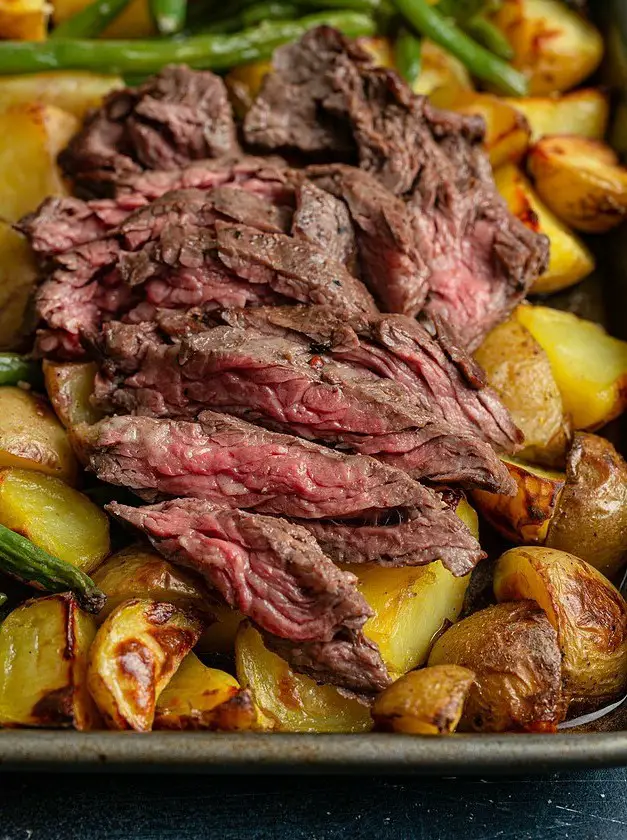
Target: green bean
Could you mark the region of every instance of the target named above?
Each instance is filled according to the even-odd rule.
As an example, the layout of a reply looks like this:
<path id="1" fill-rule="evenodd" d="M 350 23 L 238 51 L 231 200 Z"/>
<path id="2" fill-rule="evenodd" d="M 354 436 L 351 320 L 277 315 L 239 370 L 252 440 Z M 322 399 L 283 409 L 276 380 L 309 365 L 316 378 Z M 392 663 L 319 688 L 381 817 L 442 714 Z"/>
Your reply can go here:
<path id="1" fill-rule="evenodd" d="M 16 385 L 21 382 L 25 382 L 34 385 L 39 384 L 41 380 L 41 371 L 40 366 L 26 357 L 15 353 L 0 353 L 0 385 Z"/>
<path id="2" fill-rule="evenodd" d="M 307 16 L 295 21 L 265 23 L 253 28 L 229 35 L 197 35 L 184 39 L 158 40 L 51 40 L 43 42 L 0 41 L 0 75 L 41 72 L 46 70 L 75 69 L 134 75 L 157 73 L 164 65 L 172 63 L 185 63 L 194 68 L 221 70 L 240 64 L 270 57 L 277 46 L 299 38 L 309 29 L 324 24 L 337 28 L 350 37 L 373 35 L 376 29 L 372 18 L 357 12 L 338 12 Z"/>
<path id="3" fill-rule="evenodd" d="M 23 582 L 51 592 L 74 591 L 80 604 L 86 611 L 98 613 L 104 605 L 106 597 L 86 574 L 76 567 L 49 554 L 18 533 L 0 525 L 0 570 L 5 572 Z"/>
<path id="4" fill-rule="evenodd" d="M 228 33 L 251 27 L 266 21 L 286 21 L 299 17 L 301 10 L 298 6 L 291 2 L 282 2 L 265 2 L 257 3 L 242 10 L 237 14 L 227 17 L 201 28 L 201 32 L 208 34 Z"/>
<path id="5" fill-rule="evenodd" d="M 116 19 L 127 6 L 130 0 L 96 0 L 57 26 L 50 32 L 50 38 L 55 39 L 84 38 L 94 38 L 101 34 L 112 21 Z"/>
<path id="6" fill-rule="evenodd" d="M 510 95 L 519 96 L 525 95 L 528 86 L 525 76 L 474 41 L 449 20 L 441 15 L 436 8 L 429 5 L 428 0 L 393 0 L 399 12 L 416 32 L 427 37 L 459 59 L 474 76 L 497 87 L 502 91 Z"/>
<path id="7" fill-rule="evenodd" d="M 185 23 L 187 7 L 187 0 L 149 0 L 149 8 L 157 29 L 162 35 L 173 35 L 180 32 L 183 28 Z"/>
<path id="8" fill-rule="evenodd" d="M 464 30 L 477 41 L 497 56 L 506 61 L 511 61 L 514 56 L 514 51 L 511 45 L 503 33 L 493 24 L 484 17 L 479 15 L 470 19 L 462 25 Z"/>
<path id="9" fill-rule="evenodd" d="M 395 41 L 394 48 L 395 65 L 399 73 L 407 82 L 412 87 L 420 74 L 421 64 L 421 41 L 409 30 L 405 27 L 401 27 Z"/>

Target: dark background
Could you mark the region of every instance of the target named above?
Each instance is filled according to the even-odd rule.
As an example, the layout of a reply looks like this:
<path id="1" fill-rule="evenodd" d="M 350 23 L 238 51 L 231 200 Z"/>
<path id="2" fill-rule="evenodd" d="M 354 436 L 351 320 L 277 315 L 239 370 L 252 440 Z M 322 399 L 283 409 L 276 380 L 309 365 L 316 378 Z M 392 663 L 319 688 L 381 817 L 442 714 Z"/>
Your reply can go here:
<path id="1" fill-rule="evenodd" d="M 208 837 L 223 840 L 327 840 L 331 838 L 391 840 L 507 840 L 615 840 L 627 837 L 627 768 L 512 778 L 448 779 L 437 780 L 406 777 L 222 777 L 183 775 L 64 775 L 0 774 L 0 840 L 201 840 Z"/>

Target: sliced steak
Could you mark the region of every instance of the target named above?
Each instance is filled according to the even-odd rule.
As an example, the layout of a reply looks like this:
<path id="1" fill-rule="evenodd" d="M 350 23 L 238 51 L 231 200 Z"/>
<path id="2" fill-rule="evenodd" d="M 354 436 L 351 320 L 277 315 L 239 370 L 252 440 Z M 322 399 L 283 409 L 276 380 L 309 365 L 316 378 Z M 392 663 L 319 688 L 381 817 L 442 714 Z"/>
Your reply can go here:
<path id="1" fill-rule="evenodd" d="M 83 128 L 73 139 L 59 159 L 65 174 L 72 178 L 79 188 L 99 193 L 121 176 L 139 172 L 144 168 L 164 170 L 180 167 L 194 160 L 237 154 L 239 150 L 232 111 L 223 81 L 212 73 L 195 71 L 182 65 L 167 67 L 138 87 L 113 91 L 106 98 L 101 108 L 91 114 Z"/>
<path id="2" fill-rule="evenodd" d="M 345 204 L 327 191 L 320 189 L 308 181 L 304 181 L 299 187 L 296 194 L 297 203 L 292 226 L 292 233 L 295 237 L 303 239 L 326 253 L 328 257 L 346 266 L 352 274 L 356 274 L 356 243 L 350 215 Z"/>
<path id="3" fill-rule="evenodd" d="M 136 509 L 113 502 L 106 508 L 115 516 L 139 529 L 167 559 L 198 572 L 215 587 L 229 604 L 254 620 L 261 628 L 280 637 L 298 642 L 331 641 L 341 629 L 359 630 L 373 612 L 356 588 L 356 579 L 352 574 L 340 571 L 322 552 L 313 537 L 304 529 L 286 520 L 235 510 L 229 510 L 198 499 L 177 499 L 160 504 Z"/>
<path id="4" fill-rule="evenodd" d="M 353 517 L 400 506 L 423 505 L 432 513 L 434 524 L 443 508 L 432 493 L 408 477 L 404 472 L 387 467 L 372 458 L 344 454 L 291 436 L 270 432 L 231 416 L 206 411 L 200 414 L 198 423 L 127 416 L 107 418 L 92 426 L 75 430 L 74 437 L 86 454 L 89 467 L 102 481 L 131 488 L 149 502 L 165 495 L 201 498 L 221 506 L 308 519 Z M 450 517 L 442 515 L 445 526 Z"/>

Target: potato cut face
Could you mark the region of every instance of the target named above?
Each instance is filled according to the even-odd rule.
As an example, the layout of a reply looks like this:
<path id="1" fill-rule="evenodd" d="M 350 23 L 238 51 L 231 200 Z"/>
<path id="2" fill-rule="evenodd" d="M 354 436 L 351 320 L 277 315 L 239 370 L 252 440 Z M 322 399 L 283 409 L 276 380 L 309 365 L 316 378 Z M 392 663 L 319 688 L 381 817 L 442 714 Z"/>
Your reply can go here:
<path id="1" fill-rule="evenodd" d="M 66 593 L 27 601 L 11 612 L 0 626 L 0 726 L 27 727 L 73 728 L 82 730 L 94 728 L 98 721 L 97 713 L 86 687 L 87 655 L 96 630 L 93 618 L 82 612 L 72 596 Z"/>
<path id="2" fill-rule="evenodd" d="M 88 573 L 100 563 L 109 552 L 109 523 L 106 514 L 85 496 L 55 477 L 34 471 L 17 469 L 0 470 L 0 524 L 25 536 L 39 547 Z"/>
<path id="3" fill-rule="evenodd" d="M 601 326 L 579 318 L 571 313 L 559 311 L 548 307 L 527 305 L 518 307 L 514 316 L 534 337 L 543 348 L 549 359 L 554 376 L 562 396 L 565 411 L 571 416 L 574 428 L 580 430 L 593 430 L 605 424 L 622 412 L 627 402 L 627 342 L 609 336 Z"/>
<path id="4" fill-rule="evenodd" d="M 84 118 L 88 110 L 98 107 L 106 95 L 113 90 L 123 87 L 123 80 L 117 76 L 108 76 L 76 71 L 61 71 L 56 72 L 0 77 L 0 109 L 37 103 L 54 106 L 80 119 Z"/>
<path id="5" fill-rule="evenodd" d="M 606 92 L 593 88 L 588 88 L 571 92 L 562 96 L 553 96 L 507 99 L 506 101 L 524 115 L 531 129 L 531 142 L 534 143 L 542 137 L 550 135 L 575 135 L 601 141 L 605 136 L 607 130 L 609 117 L 609 100 Z"/>
<path id="6" fill-rule="evenodd" d="M 28 303 L 37 278 L 37 271 L 32 253 L 24 237 L 15 231 L 6 223 L 0 221 L 0 350 L 13 350 L 22 343 L 29 326 L 25 322 Z"/>
<path id="7" fill-rule="evenodd" d="M 95 424 L 103 415 L 93 407 L 90 401 L 94 388 L 94 382 L 97 371 L 97 365 L 91 362 L 83 363 L 59 363 L 44 361 L 43 366 L 44 378 L 47 394 L 58 418 L 67 429 L 82 423 Z"/>
<path id="8" fill-rule="evenodd" d="M 318 684 L 309 677 L 293 672 L 283 659 L 266 648 L 259 632 L 246 621 L 240 626 L 235 644 L 237 676 L 242 687 L 250 689 L 255 704 L 263 715 L 259 726 L 286 732 L 366 732 L 372 728 L 372 721 L 368 707 L 357 700 L 342 695 L 334 686 Z"/>
<path id="9" fill-rule="evenodd" d="M 123 603 L 112 612 L 98 630 L 89 654 L 88 683 L 89 691 L 109 728 L 148 731 L 152 728 L 157 700 L 174 673 L 201 635 L 202 623 L 197 617 L 170 604 L 143 599 L 134 599 Z"/>
<path id="10" fill-rule="evenodd" d="M 422 44 L 421 65 L 420 73 L 413 87 L 415 93 L 428 96 L 433 105 L 440 108 L 450 108 L 469 91 L 473 91 L 473 85 L 469 74 L 464 65 L 458 60 L 429 40 L 423 40 Z"/>
<path id="11" fill-rule="evenodd" d="M 0 38 L 8 40 L 43 41 L 47 35 L 47 25 L 50 12 L 48 3 L 43 0 L 0 0 Z"/>
<path id="12" fill-rule="evenodd" d="M 46 402 L 40 397 L 18 387 L 0 386 L 0 467 L 19 467 L 43 472 L 63 479 L 72 485 L 75 481 L 78 467 L 67 434 Z"/>
<path id="13" fill-rule="evenodd" d="M 483 117 L 486 125 L 486 133 L 484 145 L 494 169 L 508 162 L 519 162 L 526 152 L 529 146 L 531 132 L 525 117 L 514 107 L 502 99 L 490 94 L 471 92 L 462 96 L 450 107 L 457 112 L 471 115 L 475 114 Z"/>

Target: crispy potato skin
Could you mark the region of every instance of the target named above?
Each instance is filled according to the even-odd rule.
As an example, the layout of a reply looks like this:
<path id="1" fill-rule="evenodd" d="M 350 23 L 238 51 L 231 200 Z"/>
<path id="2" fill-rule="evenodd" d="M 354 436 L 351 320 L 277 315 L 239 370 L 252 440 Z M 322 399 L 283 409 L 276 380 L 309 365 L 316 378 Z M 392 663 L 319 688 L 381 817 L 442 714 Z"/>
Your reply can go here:
<path id="1" fill-rule="evenodd" d="M 585 560 L 609 578 L 615 577 L 627 560 L 627 463 L 608 440 L 588 433 L 576 433 L 568 458 L 566 484 L 549 528 L 546 546 L 572 553 Z"/>
<path id="2" fill-rule="evenodd" d="M 486 133 L 484 145 L 494 169 L 508 162 L 519 163 L 529 147 L 531 130 L 525 116 L 518 110 L 503 99 L 487 93 L 469 92 L 460 96 L 451 107 L 456 112 L 469 115 L 476 114 L 483 117 L 486 125 Z"/>
<path id="3" fill-rule="evenodd" d="M 57 363 L 45 360 L 43 364 L 44 381 L 48 396 L 58 418 L 67 429 L 82 423 L 94 424 L 103 416 L 91 405 L 90 398 L 93 392 L 97 367 L 95 363 Z"/>
<path id="4" fill-rule="evenodd" d="M 627 690 L 627 605 L 617 589 L 598 571 L 581 559 L 565 552 L 539 547 L 513 548 L 501 556 L 496 566 L 494 580 L 495 596 L 501 601 L 532 598 L 543 609 L 556 630 L 563 659 L 564 692 L 573 710 L 595 709 L 623 695 Z"/>
<path id="5" fill-rule="evenodd" d="M 260 713 L 258 728 L 289 732 L 365 732 L 373 728 L 368 706 L 340 692 L 334 686 L 318 684 L 309 677 L 293 672 L 282 658 L 267 649 L 259 632 L 249 622 L 244 622 L 238 630 L 235 647 L 237 677 L 242 687 L 248 689 Z"/>
<path id="6" fill-rule="evenodd" d="M 561 656 L 556 632 L 543 612 L 531 600 L 518 603 L 502 603 L 477 612 L 449 628 L 434 644 L 429 660 L 429 665 L 455 664 L 469 669 L 475 673 L 475 681 L 470 690 L 458 728 L 463 731 L 499 732 L 508 731 L 553 731 L 566 714 L 561 685 Z"/>
<path id="7" fill-rule="evenodd" d="M 13 611 L 0 626 L 0 727 L 30 727 L 92 729 L 98 725 L 99 718 L 86 686 L 86 675 L 88 651 L 96 631 L 93 618 L 80 610 L 74 598 L 68 593 L 28 600 Z"/>
<path id="8" fill-rule="evenodd" d="M 513 420 L 525 435 L 525 446 L 518 454 L 521 459 L 548 466 L 563 466 L 567 447 L 572 435 L 569 421 L 565 415 L 562 398 L 554 376 L 548 356 L 530 332 L 513 316 L 492 330 L 475 354 L 476 359 L 486 373 L 489 383 L 497 392 L 512 415 Z"/>
<path id="9" fill-rule="evenodd" d="M 549 135 L 576 135 L 602 141 L 606 134 L 609 118 L 609 100 L 606 92 L 593 88 L 575 90 L 562 96 L 515 98 L 505 100 L 524 115 L 531 129 L 531 142 L 535 143 L 542 137 Z"/>
<path id="10" fill-rule="evenodd" d="M 543 544 L 545 540 L 561 498 L 566 478 L 565 474 L 536 468 L 526 464 L 503 459 L 518 489 L 515 496 L 504 496 L 477 490 L 472 493 L 473 501 L 481 513 L 497 531 L 512 542 L 526 544 Z"/>
<path id="11" fill-rule="evenodd" d="M 0 222 L 0 350 L 20 349 L 31 327 L 27 313 L 29 300 L 37 279 L 37 271 L 33 255 L 26 240 L 7 223 Z"/>
<path id="12" fill-rule="evenodd" d="M 0 388 L 0 467 L 22 467 L 54 475 L 72 484 L 76 481 L 78 467 L 66 433 L 44 399 L 17 387 L 5 387 Z"/>
<path id="13" fill-rule="evenodd" d="M 606 232 L 621 224 L 627 216 L 627 169 L 621 166 L 615 153 L 606 145 L 596 140 L 573 136 L 551 136 L 540 139 L 531 150 L 528 160 L 528 168 L 534 180 L 537 193 L 557 217 L 574 229 L 588 233 L 601 233 Z"/>
<path id="14" fill-rule="evenodd" d="M 375 700 L 372 709 L 372 715 L 377 729 L 409 734 L 432 735 L 445 735 L 454 732 L 462 715 L 463 707 L 474 678 L 474 672 L 456 665 L 437 665 L 408 673 L 382 692 Z"/>
<path id="15" fill-rule="evenodd" d="M 29 75 L 3 76 L 0 80 L 0 109 L 17 105 L 23 105 L 35 102 L 56 107 L 71 114 L 79 119 L 83 119 L 88 111 L 99 106 L 104 96 L 115 89 L 123 87 L 123 79 L 117 76 L 105 76 L 87 72 L 71 71 L 60 71 Z"/>
<path id="16" fill-rule="evenodd" d="M 515 313 L 516 320 L 528 329 L 547 354 L 556 382 L 561 393 L 565 411 L 571 417 L 574 429 L 591 431 L 604 425 L 619 415 L 627 404 L 627 342 L 609 336 L 601 326 L 579 318 L 573 314 L 546 307 L 526 304 L 518 307 Z"/>
<path id="17" fill-rule="evenodd" d="M 191 612 L 184 612 L 171 604 L 141 599 L 125 601 L 113 611 L 99 628 L 91 648 L 88 675 L 89 690 L 109 728 L 148 731 L 152 728 L 157 700 L 181 662 L 199 638 L 203 623 Z"/>

